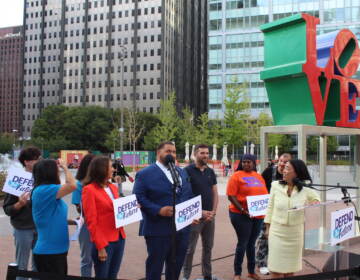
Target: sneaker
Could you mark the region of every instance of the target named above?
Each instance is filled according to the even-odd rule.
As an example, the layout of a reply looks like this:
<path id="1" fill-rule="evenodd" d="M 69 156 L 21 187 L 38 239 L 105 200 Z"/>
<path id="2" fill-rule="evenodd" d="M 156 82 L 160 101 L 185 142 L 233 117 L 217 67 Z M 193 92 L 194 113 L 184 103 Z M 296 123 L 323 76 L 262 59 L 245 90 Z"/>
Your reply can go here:
<path id="1" fill-rule="evenodd" d="M 261 267 L 259 268 L 260 274 L 265 275 L 269 275 L 270 273 L 269 269 L 266 267 Z"/>

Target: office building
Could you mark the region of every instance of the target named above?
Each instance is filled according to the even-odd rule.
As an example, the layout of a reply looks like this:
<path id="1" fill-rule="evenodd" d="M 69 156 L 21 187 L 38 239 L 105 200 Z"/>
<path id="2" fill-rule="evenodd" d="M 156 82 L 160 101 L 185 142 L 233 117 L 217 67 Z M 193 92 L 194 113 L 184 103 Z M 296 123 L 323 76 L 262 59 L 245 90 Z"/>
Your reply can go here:
<path id="1" fill-rule="evenodd" d="M 208 80 L 209 94 L 209 112 L 211 118 L 222 118 L 224 111 L 224 101 L 226 90 L 226 85 L 232 83 L 234 79 L 241 83 L 246 82 L 249 88 L 248 92 L 251 99 L 252 116 L 256 116 L 261 112 L 266 112 L 270 114 L 267 94 L 263 83 L 260 79 L 260 72 L 263 68 L 264 55 L 263 36 L 259 29 L 260 25 L 285 17 L 302 12 L 310 14 L 319 18 L 321 23 L 316 27 L 319 34 L 345 28 L 349 28 L 360 39 L 360 0 L 232 0 L 209 0 L 209 58 L 208 62 L 209 72 Z M 359 71 L 356 77 L 360 79 Z"/>
<path id="2" fill-rule="evenodd" d="M 135 109 L 139 111 L 156 113 L 159 108 L 160 100 L 172 91 L 176 92 L 178 110 L 188 105 L 197 116 L 207 110 L 207 1 L 175 0 L 26 0 L 24 13 L 25 17 L 24 98 L 23 128 L 25 136 L 29 136 L 34 122 L 45 107 L 57 104 L 63 104 L 67 106 L 78 106 L 97 105 L 109 108 L 118 108 L 123 107 Z"/>
<path id="3" fill-rule="evenodd" d="M 14 133 L 15 137 L 21 135 L 21 125 L 22 113 L 21 109 L 22 103 L 22 84 L 23 78 L 22 74 L 23 56 L 23 51 L 22 26 L 14 26 L 16 27 L 1 28 L 0 31 L 0 133 Z"/>

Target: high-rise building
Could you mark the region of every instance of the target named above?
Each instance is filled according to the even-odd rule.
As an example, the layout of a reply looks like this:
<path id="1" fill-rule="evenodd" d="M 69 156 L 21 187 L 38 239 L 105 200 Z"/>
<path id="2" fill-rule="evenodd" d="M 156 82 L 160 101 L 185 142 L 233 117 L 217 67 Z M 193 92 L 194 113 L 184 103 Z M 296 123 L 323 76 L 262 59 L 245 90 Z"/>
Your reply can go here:
<path id="1" fill-rule="evenodd" d="M 98 105 L 109 108 L 119 108 L 123 106 L 145 112 L 156 112 L 159 108 L 160 100 L 172 91 L 176 92 L 178 110 L 188 105 L 197 116 L 207 110 L 207 1 L 175 0 L 26 0 L 25 13 L 24 101 L 23 126 L 25 136 L 30 135 L 33 122 L 40 116 L 42 109 L 50 105 L 61 104 L 72 106 Z"/>
<path id="2" fill-rule="evenodd" d="M 22 26 L 14 26 L 16 27 L 1 28 L 0 31 L 0 133 L 13 133 L 17 136 L 19 136 L 21 132 L 21 125 L 22 113 L 21 109 L 22 103 L 22 90 L 23 78 L 22 74 L 23 56 L 23 49 Z"/>
<path id="3" fill-rule="evenodd" d="M 259 29 L 260 25 L 285 17 L 302 12 L 310 14 L 319 18 L 321 23 L 316 27 L 319 34 L 341 29 L 348 28 L 360 39 L 360 0 L 209 0 L 209 74 L 208 78 L 209 96 L 209 113 L 212 118 L 223 118 L 224 108 L 224 100 L 226 92 L 226 85 L 236 80 L 241 83 L 247 83 L 251 100 L 252 113 L 255 117 L 261 112 L 269 112 L 269 104 L 264 84 L 260 79 L 260 72 L 263 68 L 264 50 L 263 35 Z M 359 70 L 356 77 L 360 78 Z"/>

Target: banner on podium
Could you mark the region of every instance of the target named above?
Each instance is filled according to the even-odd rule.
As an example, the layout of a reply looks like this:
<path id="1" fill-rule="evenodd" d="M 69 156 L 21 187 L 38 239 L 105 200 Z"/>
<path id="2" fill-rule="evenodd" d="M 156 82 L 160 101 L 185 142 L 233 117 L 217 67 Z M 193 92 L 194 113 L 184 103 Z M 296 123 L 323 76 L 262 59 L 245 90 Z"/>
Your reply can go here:
<path id="1" fill-rule="evenodd" d="M 333 246 L 341 242 L 351 238 L 355 236 L 355 209 L 354 207 L 351 207 L 343 209 L 331 213 L 331 245 Z"/>

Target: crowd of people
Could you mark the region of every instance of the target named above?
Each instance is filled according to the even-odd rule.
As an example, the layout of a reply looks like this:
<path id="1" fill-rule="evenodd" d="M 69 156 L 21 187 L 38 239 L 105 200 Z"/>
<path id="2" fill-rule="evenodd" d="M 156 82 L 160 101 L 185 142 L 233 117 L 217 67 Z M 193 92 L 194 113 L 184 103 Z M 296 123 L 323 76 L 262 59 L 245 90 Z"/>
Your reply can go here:
<path id="1" fill-rule="evenodd" d="M 62 160 L 42 159 L 40 150 L 34 147 L 28 147 L 21 151 L 19 159 L 25 170 L 32 173 L 34 184 L 32 192 L 23 194 L 19 197 L 7 193 L 4 202 L 4 211 L 9 216 L 13 227 L 16 251 L 16 261 L 20 269 L 27 270 L 30 257 L 32 255 L 32 270 L 60 275 L 67 275 L 67 256 L 69 248 L 68 217 L 68 208 L 62 197 L 72 194 L 72 202 L 79 214 L 80 233 L 78 238 L 81 252 L 81 277 L 91 277 L 94 268 L 96 278 L 116 279 L 120 269 L 125 247 L 126 234 L 123 227 L 116 228 L 113 205 L 113 200 L 123 196 L 122 183 L 127 179 L 134 181 L 126 171 L 120 157 L 113 163 L 109 157 L 88 154 L 81 161 L 75 178 Z M 242 263 L 246 252 L 248 277 L 252 279 L 262 279 L 256 271 L 257 265 L 261 274 L 272 273 L 274 277 L 287 277 L 302 269 L 301 264 L 304 230 L 304 211 L 287 212 L 289 208 L 320 202 L 317 193 L 298 184 L 298 180 L 311 180 L 304 161 L 293 159 L 286 153 L 280 156 L 278 163 L 265 169 L 261 174 L 257 172 L 256 157 L 250 154 L 243 155 L 238 168 L 229 179 L 226 192 L 229 202 L 229 217 L 237 238 L 234 261 L 234 280 L 243 280 Z M 176 159 L 176 148 L 173 142 L 162 142 L 157 148 L 157 161 L 136 173 L 133 191 L 143 215 L 138 233 L 145 238 L 147 257 L 145 265 L 146 280 L 160 280 L 164 269 L 166 279 L 178 279 L 182 271 L 183 280 L 190 279 L 194 254 L 200 235 L 202 243 L 202 273 L 205 280 L 217 279 L 212 272 L 211 263 L 215 232 L 215 220 L 219 202 L 217 180 L 214 170 L 208 166 L 209 154 L 209 146 L 202 144 L 195 146 L 195 161 L 183 169 L 176 166 L 176 172 L 180 182 L 176 189 L 175 200 L 176 204 L 183 202 L 195 196 L 201 195 L 202 209 L 202 217 L 183 229 L 176 232 L 176 250 L 174 256 L 172 249 L 173 219 L 173 176 L 166 163 L 169 155 Z M 247 205 L 248 196 L 269 195 L 269 203 L 265 216 L 252 216 Z M 64 172 L 65 182 L 60 184 L 60 169 Z"/>

